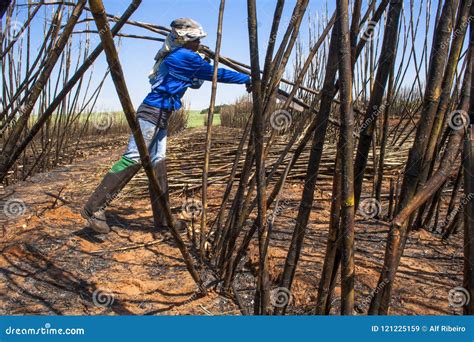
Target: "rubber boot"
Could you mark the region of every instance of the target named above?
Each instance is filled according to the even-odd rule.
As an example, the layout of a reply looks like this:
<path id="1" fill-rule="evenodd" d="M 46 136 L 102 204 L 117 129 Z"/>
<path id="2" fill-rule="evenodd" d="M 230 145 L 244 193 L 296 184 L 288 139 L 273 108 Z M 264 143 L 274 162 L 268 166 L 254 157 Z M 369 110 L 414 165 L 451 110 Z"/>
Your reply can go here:
<path id="1" fill-rule="evenodd" d="M 169 225 L 166 219 L 164 214 L 162 213 L 158 204 L 158 195 L 153 191 L 149 184 L 149 190 L 154 222 L 155 227 L 158 231 L 161 230 L 169 229 Z M 167 173 L 166 163 L 166 159 L 161 159 L 154 165 L 154 169 L 157 176 L 158 183 L 165 194 L 165 199 L 170 207 Z M 185 222 L 178 220 L 176 223 L 176 227 L 180 233 L 185 233 L 187 227 Z"/>
<path id="2" fill-rule="evenodd" d="M 104 234 L 110 232 L 110 228 L 106 221 L 105 212 L 106 208 L 123 188 L 141 168 L 141 164 L 124 157 L 122 157 L 105 176 L 102 181 L 90 197 L 81 212 L 82 217 L 86 219 L 89 223 L 90 228 L 99 233 Z"/>
<path id="3" fill-rule="evenodd" d="M 161 212 L 160 208 L 158 204 L 158 195 L 152 190 L 149 184 L 149 190 L 155 228 L 159 230 L 164 228 L 168 228 L 168 224 L 164 216 Z M 169 194 L 167 176 L 166 159 L 162 159 L 155 163 L 154 168 L 157 178 L 158 183 L 165 194 L 165 199 L 169 206 Z"/>

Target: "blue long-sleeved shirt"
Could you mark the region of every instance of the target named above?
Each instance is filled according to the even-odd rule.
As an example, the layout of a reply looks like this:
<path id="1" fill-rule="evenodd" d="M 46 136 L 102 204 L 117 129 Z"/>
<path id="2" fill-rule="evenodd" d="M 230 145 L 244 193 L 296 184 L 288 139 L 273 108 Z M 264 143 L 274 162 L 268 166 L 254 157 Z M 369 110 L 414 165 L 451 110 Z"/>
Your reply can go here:
<path id="1" fill-rule="evenodd" d="M 208 80 L 212 80 L 213 74 L 213 66 L 196 53 L 186 48 L 179 48 L 164 58 L 163 62 L 168 69 L 168 73 L 164 78 L 162 83 L 151 91 L 146 97 L 143 102 L 147 105 L 162 109 L 177 110 L 181 108 L 181 99 L 187 89 L 193 85 L 193 79 Z M 250 81 L 250 77 L 245 74 L 236 72 L 223 68 L 219 68 L 217 81 L 223 83 L 245 84 Z"/>

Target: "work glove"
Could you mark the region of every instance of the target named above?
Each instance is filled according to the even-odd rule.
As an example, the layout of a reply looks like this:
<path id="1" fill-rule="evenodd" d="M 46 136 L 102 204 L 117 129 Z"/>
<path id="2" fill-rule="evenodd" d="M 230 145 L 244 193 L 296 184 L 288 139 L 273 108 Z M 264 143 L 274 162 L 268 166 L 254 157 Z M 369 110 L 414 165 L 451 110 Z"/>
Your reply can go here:
<path id="1" fill-rule="evenodd" d="M 204 82 L 204 80 L 196 79 L 198 78 L 193 78 L 192 81 L 192 85 L 190 87 L 193 89 L 199 89 L 201 87 Z"/>
<path id="2" fill-rule="evenodd" d="M 245 84 L 246 88 L 246 91 L 249 93 L 251 93 L 253 89 L 252 84 L 252 82 L 250 81 Z"/>
<path id="3" fill-rule="evenodd" d="M 202 52 L 197 52 L 198 55 L 204 60 L 208 63 L 212 62 L 211 61 L 211 59 L 206 55 Z"/>

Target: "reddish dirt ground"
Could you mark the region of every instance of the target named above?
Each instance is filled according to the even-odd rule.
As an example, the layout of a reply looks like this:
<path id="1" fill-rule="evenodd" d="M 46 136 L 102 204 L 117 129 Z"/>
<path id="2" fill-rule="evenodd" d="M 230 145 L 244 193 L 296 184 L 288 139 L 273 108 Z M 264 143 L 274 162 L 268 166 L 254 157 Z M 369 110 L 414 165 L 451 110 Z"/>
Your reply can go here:
<path id="1" fill-rule="evenodd" d="M 121 315 L 241 315 L 239 308 L 232 300 L 212 290 L 203 298 L 196 298 L 196 288 L 168 232 L 153 233 L 151 212 L 146 195 L 139 199 L 129 198 L 125 195 L 114 201 L 107 214 L 114 224 L 112 232 L 105 236 L 94 235 L 79 214 L 79 209 L 110 166 L 120 155 L 121 150 L 113 146 L 73 165 L 60 168 L 46 174 L 38 174 L 27 181 L 18 183 L 5 189 L 4 201 L 17 200 L 24 204 L 18 217 L 3 218 L 0 245 L 0 314 Z M 449 306 L 448 293 L 452 288 L 462 285 L 462 240 L 458 233 L 446 245 L 437 235 L 421 230 L 411 234 L 397 275 L 390 314 L 398 315 L 431 315 L 460 314 L 461 310 Z M 331 195 L 329 182 L 319 184 L 298 269 L 292 290 L 291 314 L 309 314 L 314 308 L 321 269 L 323 265 Z M 355 249 L 356 263 L 355 304 L 360 308 L 356 314 L 365 314 L 382 264 L 388 227 L 384 222 L 365 219 L 357 216 Z M 275 280 L 281 271 L 286 255 L 302 191 L 302 182 L 293 181 L 285 186 L 282 199 L 286 208 L 276 217 L 270 250 L 271 277 Z M 237 277 L 237 289 L 250 310 L 254 283 L 252 262 L 255 252 L 252 246 L 248 261 Z M 212 185 L 209 189 L 210 207 L 214 208 L 220 203 L 224 185 Z M 180 208 L 184 200 L 181 194 L 175 192 L 171 197 L 172 207 Z M 340 286 L 335 291 L 332 314 L 338 314 Z M 50 196 L 60 194 L 62 201 Z"/>

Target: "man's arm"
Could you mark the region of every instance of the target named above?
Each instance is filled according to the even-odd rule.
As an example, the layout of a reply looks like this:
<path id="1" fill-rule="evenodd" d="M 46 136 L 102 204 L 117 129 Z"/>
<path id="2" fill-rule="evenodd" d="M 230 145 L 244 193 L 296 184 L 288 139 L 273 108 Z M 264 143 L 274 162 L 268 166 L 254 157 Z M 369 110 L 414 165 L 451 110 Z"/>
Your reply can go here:
<path id="1" fill-rule="evenodd" d="M 188 51 L 180 51 L 180 53 L 176 53 L 170 58 L 165 60 L 170 70 L 170 74 L 174 74 L 179 77 L 185 77 L 189 79 L 197 79 L 211 81 L 213 77 L 213 66 L 208 62 L 203 59 L 196 53 Z M 248 75 L 222 68 L 218 68 L 218 82 L 224 83 L 245 84 L 250 83 L 250 78 Z"/>
<path id="2" fill-rule="evenodd" d="M 250 82 L 250 78 L 248 75 L 223 68 L 218 68 L 218 74 L 217 78 L 218 82 L 224 83 L 245 84 Z M 201 65 L 195 75 L 196 78 L 211 81 L 213 77 L 213 66 L 209 63 L 203 60 Z"/>

